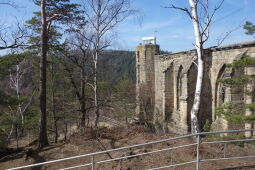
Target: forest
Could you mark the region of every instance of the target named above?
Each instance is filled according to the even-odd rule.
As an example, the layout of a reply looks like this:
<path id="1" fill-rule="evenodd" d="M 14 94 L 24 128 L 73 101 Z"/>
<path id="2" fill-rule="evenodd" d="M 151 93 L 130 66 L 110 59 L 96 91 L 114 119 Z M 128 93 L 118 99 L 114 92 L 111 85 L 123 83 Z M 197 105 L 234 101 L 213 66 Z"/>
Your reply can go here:
<path id="1" fill-rule="evenodd" d="M 73 127 L 80 129 L 99 127 L 101 115 L 105 117 L 117 118 L 120 123 L 127 123 L 134 111 L 135 81 L 135 53 L 131 51 L 111 50 L 114 34 L 113 28 L 129 16 L 136 13 L 127 0 L 109 1 L 99 1 L 87 0 L 85 4 L 73 3 L 69 0 L 37 0 L 30 2 L 38 6 L 39 11 L 34 13 L 32 18 L 23 24 L 18 22 L 11 30 L 2 29 L 0 36 L 0 47 L 3 52 L 0 58 L 0 151 L 1 157 L 16 149 L 14 148 L 8 148 L 8 144 L 15 142 L 16 148 L 20 149 L 19 139 L 24 138 L 31 142 L 37 143 L 38 147 L 45 147 L 51 143 L 68 140 L 68 134 L 72 133 Z M 0 6 L 8 6 L 18 10 L 20 8 L 12 1 L 6 1 Z"/>
<path id="2" fill-rule="evenodd" d="M 127 48 L 121 49 L 116 48 L 116 43 L 118 38 L 116 28 L 123 22 L 131 18 L 136 18 L 141 11 L 132 6 L 131 0 L 29 0 L 38 10 L 31 14 L 31 18 L 23 22 L 16 18 L 11 26 L 1 25 L 0 34 L 0 167 L 16 167 L 26 164 L 43 162 L 50 160 L 87 153 L 97 152 L 154 140 L 162 140 L 166 138 L 175 138 L 178 134 L 170 133 L 155 133 L 154 117 L 147 118 L 154 111 L 152 95 L 155 91 L 147 86 L 141 86 L 141 94 L 139 99 L 136 95 L 137 91 L 136 72 L 136 52 Z M 188 0 L 186 6 L 173 5 L 163 6 L 159 8 L 175 11 L 178 10 L 184 13 L 194 28 L 194 33 L 186 37 L 194 37 L 193 45 L 196 54 L 192 60 L 195 64 L 198 72 L 196 78 L 195 93 L 190 114 L 191 126 L 190 132 L 194 138 L 187 138 L 177 142 L 173 141 L 157 142 L 159 148 L 165 150 L 172 150 L 163 146 L 179 147 L 178 144 L 193 146 L 188 149 L 175 152 L 168 152 L 157 157 L 152 156 L 146 158 L 126 159 L 126 169 L 133 167 L 140 169 L 149 168 L 150 165 L 155 165 L 171 163 L 181 164 L 190 159 L 199 159 L 199 152 L 204 157 L 212 159 L 222 155 L 226 156 L 226 148 L 236 156 L 243 151 L 254 155 L 254 151 L 244 147 L 244 142 L 236 145 L 224 145 L 207 146 L 199 148 L 200 142 L 210 143 L 214 139 L 225 139 L 233 140 L 246 137 L 240 135 L 228 136 L 201 136 L 201 142 L 198 133 L 212 131 L 212 122 L 207 120 L 204 127 L 199 127 L 199 120 L 198 116 L 203 86 L 204 63 L 205 58 L 204 51 L 208 49 L 205 44 L 211 35 L 211 24 L 214 24 L 214 18 L 223 6 L 225 0 L 219 0 L 219 4 L 213 7 L 208 0 Z M 255 103 L 251 102 L 242 106 L 231 103 L 221 103 L 216 109 L 216 116 L 223 117 L 229 122 L 235 124 L 254 124 L 255 116 Z M 243 75 L 236 78 L 221 78 L 216 81 L 224 87 L 251 87 L 245 94 L 254 98 L 254 75 Z M 143 148 L 124 151 L 117 154 L 106 153 L 97 159 L 99 161 L 109 159 L 113 160 L 118 156 L 135 156 L 160 151 L 150 147 L 143 146 Z M 255 64 L 254 56 L 244 55 L 240 59 L 225 67 L 236 69 L 253 68 Z M 14 10 L 25 10 L 13 0 L 0 0 L 0 6 L 3 10 L 6 6 Z M 251 22 L 241 23 L 246 35 L 255 36 L 255 25 Z M 122 160 L 111 164 L 103 165 L 101 169 L 122 169 Z M 53 169 L 84 163 L 82 159 L 77 162 L 72 162 L 52 165 Z M 146 118 L 141 122 L 136 114 L 136 106 L 139 102 Z M 218 40 L 218 47 L 235 29 L 229 31 Z M 209 164 L 210 169 L 217 167 L 222 167 L 222 163 Z M 160 50 L 159 54 L 169 54 L 172 52 Z M 169 35 L 173 40 L 167 42 L 172 43 L 177 35 Z M 250 111 L 248 116 L 244 116 L 246 110 Z M 238 166 L 241 161 L 237 161 L 233 165 Z M 158 24 L 168 26 L 172 24 L 166 23 Z M 92 170 L 94 158 L 92 155 Z M 187 40 L 180 38 L 183 43 Z M 190 145 L 191 141 L 198 142 Z M 155 35 L 158 30 L 154 30 Z"/>

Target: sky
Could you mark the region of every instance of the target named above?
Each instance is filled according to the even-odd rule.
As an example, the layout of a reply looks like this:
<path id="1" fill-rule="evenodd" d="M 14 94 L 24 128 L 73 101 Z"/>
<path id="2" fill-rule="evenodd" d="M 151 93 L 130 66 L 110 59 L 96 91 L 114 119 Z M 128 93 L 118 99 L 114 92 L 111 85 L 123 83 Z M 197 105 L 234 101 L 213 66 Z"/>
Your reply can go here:
<path id="1" fill-rule="evenodd" d="M 137 45 L 142 42 L 142 37 L 153 36 L 157 36 L 157 44 L 159 44 L 161 49 L 173 52 L 188 50 L 194 48 L 194 42 L 193 27 L 192 23 L 185 13 L 174 9 L 164 8 L 163 7 L 173 4 L 182 7 L 188 7 L 188 0 L 132 0 L 132 6 L 140 12 L 136 15 L 128 18 L 114 29 L 117 33 L 117 42 L 111 47 L 118 49 L 134 50 Z M 214 17 L 214 21 L 210 29 L 210 37 L 204 46 L 208 47 L 217 45 L 218 40 L 225 36 L 227 32 L 231 31 L 231 33 L 222 44 L 223 45 L 254 40 L 254 37 L 246 35 L 242 27 L 246 20 L 255 23 L 255 0 L 225 0 L 224 4 Z M 1 6 L 0 15 L 0 24 L 10 26 L 18 20 L 26 21 L 32 17 L 32 12 L 40 10 L 33 4 L 32 0 L 13 0 L 19 7 L 17 10 L 7 6 Z M 211 8 L 215 6 L 219 0 L 210 0 L 211 4 Z"/>

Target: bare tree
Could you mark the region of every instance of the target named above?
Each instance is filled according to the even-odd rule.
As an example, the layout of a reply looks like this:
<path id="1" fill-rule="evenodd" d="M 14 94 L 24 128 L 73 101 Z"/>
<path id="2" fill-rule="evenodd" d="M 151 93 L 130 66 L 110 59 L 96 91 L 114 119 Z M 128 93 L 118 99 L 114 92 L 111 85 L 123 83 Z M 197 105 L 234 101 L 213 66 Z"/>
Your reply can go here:
<path id="1" fill-rule="evenodd" d="M 9 112 L 9 116 L 10 114 L 13 118 L 11 130 L 8 137 L 9 140 L 12 135 L 14 129 L 15 130 L 15 134 L 17 146 L 18 149 L 18 128 L 17 119 L 21 119 L 21 134 L 23 134 L 24 128 L 24 119 L 25 121 L 24 114 L 28 108 L 31 104 L 33 97 L 35 93 L 35 89 L 30 96 L 28 96 L 28 100 L 22 100 L 22 95 L 21 97 L 22 91 L 22 86 L 24 82 L 24 78 L 26 75 L 31 69 L 28 64 L 26 59 L 24 58 L 21 62 L 14 66 L 15 67 L 14 72 L 10 72 L 10 87 L 16 94 L 17 102 L 18 100 L 17 106 L 13 106 L 9 105 L 8 107 L 10 111 Z"/>
<path id="2" fill-rule="evenodd" d="M 94 126 L 96 127 L 98 123 L 99 119 L 99 107 L 100 105 L 98 99 L 98 81 L 97 77 L 98 67 L 98 59 L 100 54 L 102 50 L 110 46 L 112 41 L 109 35 L 114 28 L 129 16 L 137 12 L 133 9 L 132 9 L 130 4 L 130 0 L 84 0 L 85 16 L 88 22 L 87 23 L 90 27 L 91 32 L 93 33 L 92 45 L 92 53 L 94 68 L 93 91 L 94 91 L 95 119 Z"/>
<path id="3" fill-rule="evenodd" d="M 197 63 L 196 64 L 198 69 L 197 76 L 196 87 L 195 91 L 194 102 L 191 111 L 191 129 L 192 133 L 197 133 L 200 131 L 198 119 L 198 113 L 200 105 L 202 86 L 203 81 L 204 65 L 204 53 L 203 55 L 204 48 L 204 44 L 208 39 L 210 35 L 210 27 L 214 17 L 215 13 L 219 10 L 222 5 L 224 1 L 225 0 L 220 0 L 219 4 L 215 6 L 212 10 L 210 5 L 209 4 L 209 0 L 189 0 L 189 3 L 190 9 L 176 6 L 172 5 L 165 8 L 170 8 L 177 9 L 183 11 L 188 15 L 191 20 L 193 24 L 194 30 L 195 43 L 194 45 L 196 49 L 197 55 L 193 60 L 194 63 L 197 59 Z"/>
<path id="4" fill-rule="evenodd" d="M 15 72 L 16 70 L 15 76 L 11 71 L 10 74 L 10 79 L 9 84 L 10 82 L 10 87 L 16 92 L 16 96 L 19 102 L 17 108 L 15 109 L 13 105 L 8 105 L 9 111 L 5 112 L 7 114 L 12 118 L 11 128 L 9 133 L 8 134 L 7 139 L 8 141 L 11 137 L 14 129 L 15 131 L 16 141 L 17 147 L 18 149 L 18 127 L 16 122 L 14 121 L 19 117 L 21 117 L 22 123 L 22 127 L 24 127 L 24 113 L 32 101 L 30 99 L 28 103 L 22 102 L 20 100 L 20 80 L 22 79 L 24 71 L 25 70 L 21 71 L 20 67 L 23 63 L 24 65 L 24 59 L 23 61 L 15 66 Z M 11 49 L 13 50 L 18 48 L 24 45 L 25 41 L 24 38 L 25 38 L 27 34 L 26 29 L 22 28 L 22 27 L 18 21 L 16 24 L 17 27 L 14 29 L 11 27 L 7 27 L 3 24 L 2 26 L 1 24 L 0 35 L 0 50 L 4 50 Z M 6 1 L 2 0 L 0 3 L 1 6 L 7 5 L 13 8 L 17 8 L 16 4 L 12 1 Z"/>
<path id="5" fill-rule="evenodd" d="M 94 108 L 93 101 L 91 100 L 93 100 L 90 95 L 90 91 L 88 91 L 88 86 L 90 85 L 91 79 L 92 77 L 93 79 L 93 70 L 91 58 L 91 44 L 93 36 L 88 31 L 84 31 L 86 30 L 85 26 L 81 27 L 83 28 L 71 33 L 71 37 L 67 40 L 68 48 L 69 49 L 64 55 L 64 59 L 63 63 L 67 72 L 68 72 L 68 76 L 73 87 L 77 98 L 80 104 L 81 120 L 80 122 L 81 128 L 84 128 L 87 114 L 90 109 Z M 73 28 L 70 29 L 73 30 Z"/>
<path id="6" fill-rule="evenodd" d="M 12 27 L 7 27 L 3 24 L 1 25 L 0 34 L 0 50 L 11 49 L 15 49 L 24 45 L 25 44 L 25 40 L 23 39 L 27 36 L 27 32 L 26 29 L 22 27 L 21 22 L 19 22 L 16 18 L 16 26 L 14 30 Z M 13 8 L 18 8 L 18 6 L 12 1 L 2 0 L 1 2 L 0 0 L 0 5 L 5 5 L 9 6 Z"/>
<path id="7" fill-rule="evenodd" d="M 11 32 L 9 27 L 5 27 L 5 29 L 3 25 L 3 27 L 0 31 L 0 50 L 11 49 L 16 49 L 25 45 L 25 39 L 27 36 L 27 34 L 26 29 L 22 28 L 20 25 L 20 23 L 17 23 L 17 29 L 15 30 L 11 30 Z"/>
<path id="8" fill-rule="evenodd" d="M 153 96 L 153 92 L 152 87 L 143 83 L 140 87 L 140 94 L 141 94 L 139 102 L 140 102 L 140 106 L 142 111 L 142 114 L 140 118 L 138 118 L 142 120 L 141 122 L 145 124 L 147 127 L 151 127 L 152 122 L 153 118 L 153 100 L 151 96 Z"/>
<path id="9" fill-rule="evenodd" d="M 6 5 L 16 8 L 17 6 L 13 1 L 9 0 L 1 0 L 0 3 L 0 5 Z"/>

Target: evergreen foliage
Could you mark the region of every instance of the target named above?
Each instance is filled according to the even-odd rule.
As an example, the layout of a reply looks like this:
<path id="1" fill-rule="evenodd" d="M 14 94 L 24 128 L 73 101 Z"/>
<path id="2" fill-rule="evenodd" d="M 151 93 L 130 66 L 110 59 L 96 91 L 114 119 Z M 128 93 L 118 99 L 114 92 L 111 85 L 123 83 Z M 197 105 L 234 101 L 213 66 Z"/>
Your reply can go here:
<path id="1" fill-rule="evenodd" d="M 21 62 L 24 58 L 32 54 L 29 52 L 23 52 L 25 53 L 15 54 L 10 54 L 0 57 L 0 79 L 4 79 L 12 70 L 14 65 L 16 65 Z"/>
<path id="2" fill-rule="evenodd" d="M 245 119 L 244 121 L 244 113 L 241 112 L 240 114 L 239 110 L 238 106 L 239 107 L 236 103 L 232 102 L 227 102 L 229 103 L 225 103 L 221 104 L 217 109 L 216 107 L 216 112 L 217 116 L 222 116 L 224 115 L 227 120 L 231 123 L 236 124 L 244 123 Z"/>
<path id="3" fill-rule="evenodd" d="M 113 86 L 116 85 L 120 81 L 126 76 L 130 78 L 132 82 L 135 82 L 135 52 L 133 51 L 118 51 L 111 50 L 107 51 L 103 51 L 100 57 L 99 68 L 99 80 L 102 81 L 108 81 L 112 87 Z"/>
<path id="4" fill-rule="evenodd" d="M 217 108 L 216 113 L 219 115 L 224 115 L 228 121 L 235 124 L 246 123 L 254 123 L 255 121 L 255 104 L 253 99 L 253 102 L 254 103 L 241 105 L 236 103 L 231 102 L 227 103 L 223 103 L 220 107 Z M 252 86 L 255 82 L 255 75 L 243 75 L 238 77 L 218 80 L 218 81 L 223 83 L 229 86 L 242 86 L 244 87 L 248 85 L 248 84 L 252 84 Z M 255 58 L 250 56 L 246 54 L 244 54 L 241 59 L 235 61 L 231 64 L 227 66 L 233 69 L 252 67 L 255 67 Z M 254 35 L 255 33 L 255 26 L 252 22 L 246 21 L 245 25 L 242 27 L 246 30 L 245 34 L 250 35 Z M 245 94 L 248 95 L 252 96 L 252 98 L 254 98 L 255 94 L 255 90 L 254 88 L 253 89 L 249 89 L 249 90 L 245 89 Z M 253 112 L 252 113 L 251 115 L 245 115 L 245 113 L 239 111 L 242 110 L 246 110 L 244 109 L 248 109 Z M 239 92 L 243 94 L 243 91 Z M 240 108 L 240 106 L 242 107 L 244 108 Z"/>
<path id="5" fill-rule="evenodd" d="M 130 74 L 126 71 L 125 70 L 123 78 L 122 76 L 121 78 L 122 78 L 115 86 L 115 98 L 117 105 L 116 107 L 120 108 L 119 112 L 117 112 L 118 114 L 119 119 L 125 119 L 125 121 L 127 125 L 129 124 L 129 120 L 134 116 L 135 100 L 135 84 L 132 79 Z"/>
<path id="6" fill-rule="evenodd" d="M 250 35 L 254 35 L 255 33 L 255 25 L 252 23 L 248 21 L 246 21 L 245 25 L 242 27 L 246 30 L 245 34 Z"/>
<path id="7" fill-rule="evenodd" d="M 20 126 L 21 121 L 18 117 L 14 117 L 9 114 L 5 113 L 7 108 L 10 107 L 16 107 L 18 104 L 26 99 L 25 97 L 17 98 L 17 96 L 7 92 L 4 89 L 4 87 L 9 86 L 5 80 L 14 70 L 14 66 L 19 64 L 22 60 L 30 54 L 29 52 L 25 52 L 27 53 L 15 54 L 11 54 L 4 56 L 3 55 L 0 59 L 0 77 L 2 83 L 0 84 L 1 89 L 0 90 L 0 148 L 4 147 L 6 146 L 8 134 L 11 129 L 13 124 Z M 1 84 L 4 82 L 5 82 L 5 84 Z"/>
<path id="8" fill-rule="evenodd" d="M 217 108 L 216 109 L 216 114 L 219 116 L 225 115 L 224 116 L 230 123 L 234 124 L 253 123 L 255 120 L 255 103 L 247 104 L 240 104 L 240 100 L 239 102 L 233 102 L 223 103 Z M 236 77 L 221 79 L 217 81 L 233 88 L 240 86 L 238 87 L 245 87 L 250 84 L 254 84 L 255 82 L 255 75 L 244 75 L 246 74 Z M 255 58 L 245 54 L 241 59 L 235 61 L 227 66 L 231 68 L 234 69 L 251 67 L 255 67 Z M 248 90 L 245 88 L 244 90 L 238 91 L 232 91 L 232 93 L 237 94 L 241 94 L 245 91 L 246 96 L 247 95 L 254 96 L 255 93 L 255 89 Z M 244 112 L 247 108 L 251 110 L 252 114 L 248 116 L 246 116 Z M 245 103 L 244 99 L 242 102 Z"/>
<path id="9" fill-rule="evenodd" d="M 38 137 L 40 110 L 39 106 L 40 60 L 41 49 L 42 39 L 41 41 L 42 18 L 40 12 L 34 12 L 34 16 L 26 22 L 26 26 L 32 35 L 28 39 L 24 48 L 24 52 L 19 54 L 11 53 L 0 57 L 0 151 L 10 141 L 17 140 L 17 149 L 19 146 L 19 141 L 21 137 L 29 136 Z M 56 142 L 60 133 L 64 133 L 67 141 L 68 127 L 75 124 L 80 125 L 79 104 L 65 64 L 69 66 L 68 68 L 72 71 L 75 83 L 78 84 L 85 80 L 79 79 L 81 74 L 80 68 L 69 60 L 64 60 L 65 50 L 73 57 L 73 61 L 82 60 L 80 51 L 76 48 L 71 49 L 69 48 L 65 49 L 66 45 L 66 40 L 64 43 L 64 38 L 68 37 L 70 32 L 74 33 L 76 30 L 68 27 L 73 24 L 82 25 L 86 23 L 82 15 L 84 11 L 80 10 L 80 5 L 73 3 L 69 0 L 46 0 L 47 26 L 47 40 L 48 40 L 46 61 L 47 69 L 47 80 L 46 85 L 47 99 L 47 135 Z M 121 114 L 128 118 L 134 114 L 135 78 L 135 53 L 132 51 L 123 51 L 107 50 L 105 49 L 100 52 L 98 70 L 98 90 L 100 102 L 108 102 L 106 107 L 111 107 L 112 103 L 117 103 L 116 107 L 121 107 L 123 111 Z M 90 65 L 87 69 L 83 69 L 89 80 L 84 89 L 86 96 L 89 101 L 88 106 L 88 112 L 93 112 L 93 91 L 88 84 L 92 82 L 91 80 L 93 69 L 91 65 L 91 57 L 86 61 L 85 66 Z M 15 77 L 17 74 L 16 66 L 21 64 L 20 73 L 19 85 L 16 89 L 11 86 L 11 76 Z M 34 0 L 36 5 L 40 5 L 40 0 Z M 69 36 L 72 38 L 78 38 Z"/>

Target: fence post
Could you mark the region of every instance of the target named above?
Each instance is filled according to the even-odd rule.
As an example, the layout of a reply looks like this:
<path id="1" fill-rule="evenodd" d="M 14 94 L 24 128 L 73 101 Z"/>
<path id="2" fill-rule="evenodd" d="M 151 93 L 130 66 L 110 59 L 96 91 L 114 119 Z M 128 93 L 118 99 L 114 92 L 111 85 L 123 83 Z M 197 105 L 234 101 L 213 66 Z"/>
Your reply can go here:
<path id="1" fill-rule="evenodd" d="M 200 160 L 199 155 L 200 141 L 200 134 L 198 134 L 197 137 L 197 157 L 196 164 L 197 162 L 196 166 L 196 170 L 199 170 L 199 160 L 200 162 L 199 158 Z"/>
<path id="2" fill-rule="evenodd" d="M 91 170 L 96 170 L 95 164 L 94 155 L 92 155 L 91 158 Z"/>
<path id="3" fill-rule="evenodd" d="M 225 142 L 224 147 L 224 159 L 226 156 L 226 150 L 227 144 Z"/>

